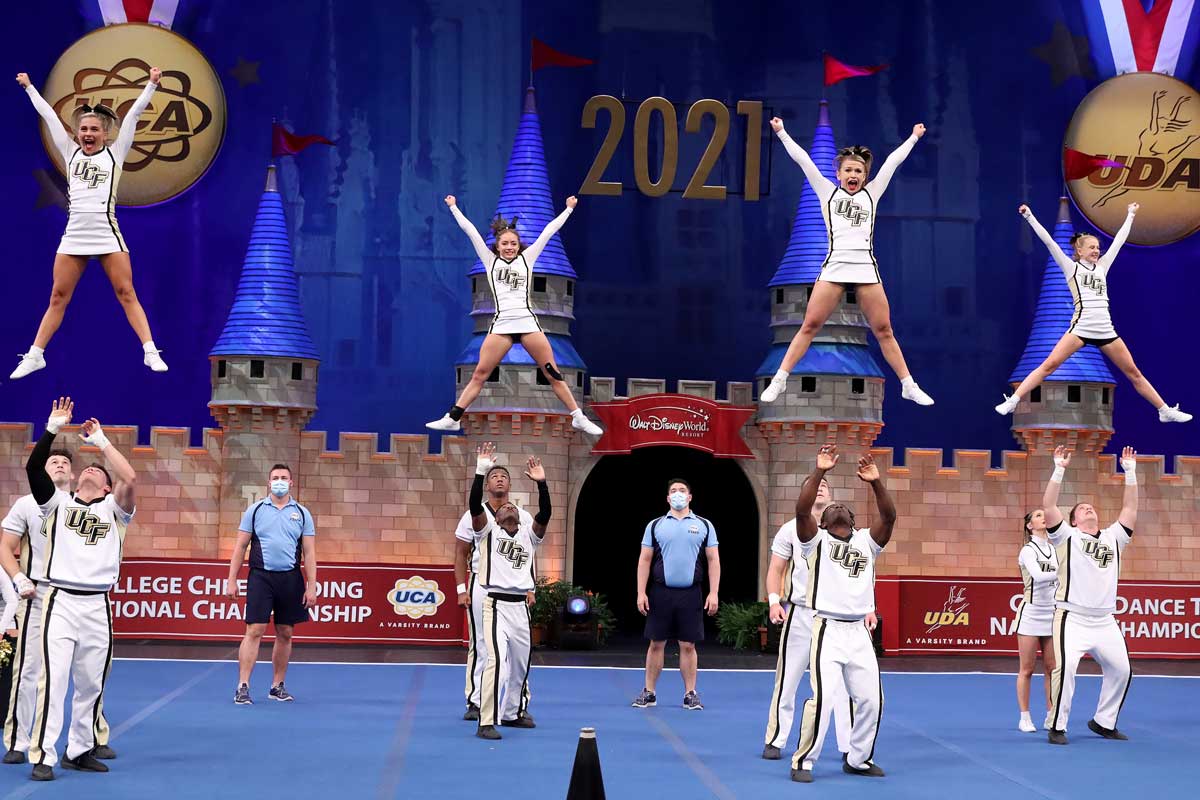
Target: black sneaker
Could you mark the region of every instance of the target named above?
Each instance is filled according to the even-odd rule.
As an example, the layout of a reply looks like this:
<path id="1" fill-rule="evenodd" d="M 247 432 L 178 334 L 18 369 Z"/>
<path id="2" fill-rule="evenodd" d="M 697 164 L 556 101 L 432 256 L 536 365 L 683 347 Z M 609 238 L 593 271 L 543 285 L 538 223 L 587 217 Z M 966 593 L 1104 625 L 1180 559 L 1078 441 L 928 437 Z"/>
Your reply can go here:
<path id="1" fill-rule="evenodd" d="M 513 727 L 531 729 L 536 727 L 535 723 L 532 717 L 525 712 L 521 712 L 518 717 L 512 720 L 501 720 L 501 725 L 507 727 Z"/>
<path id="2" fill-rule="evenodd" d="M 1088 729 L 1104 738 L 1112 740 L 1128 740 L 1128 736 L 1116 729 L 1108 729 L 1100 725 L 1093 719 L 1088 722 Z"/>
<path id="3" fill-rule="evenodd" d="M 283 702 L 292 702 L 295 698 L 286 690 L 282 681 L 281 682 L 271 687 L 269 694 L 270 699 Z"/>
<path id="4" fill-rule="evenodd" d="M 636 708 L 644 708 L 656 706 L 656 693 L 644 688 L 640 694 L 633 701 L 632 706 Z"/>
<path id="5" fill-rule="evenodd" d="M 1051 729 L 1048 733 L 1048 743 L 1058 745 L 1067 745 L 1068 741 L 1064 730 Z"/>
<path id="6" fill-rule="evenodd" d="M 35 781 L 53 781 L 55 778 L 54 772 L 51 766 L 44 764 L 39 764 L 34 766 L 31 775 L 31 779 Z"/>
<path id="7" fill-rule="evenodd" d="M 498 740 L 502 738 L 501 734 L 491 725 L 484 726 L 480 726 L 477 730 L 476 735 L 479 738 L 491 740 Z"/>
<path id="8" fill-rule="evenodd" d="M 235 704 L 244 705 L 249 705 L 254 703 L 250 695 L 248 684 L 244 683 L 238 686 L 235 692 L 234 701 Z"/>
<path id="9" fill-rule="evenodd" d="M 780 748 L 770 744 L 766 744 L 762 753 L 762 758 L 766 760 L 781 760 L 781 753 Z"/>
<path id="10" fill-rule="evenodd" d="M 697 693 L 693 690 L 686 693 L 683 699 L 683 708 L 687 710 L 703 710 L 703 706 Z"/>
<path id="11" fill-rule="evenodd" d="M 109 767 L 94 757 L 91 751 L 87 751 L 73 759 L 64 755 L 61 763 L 64 769 L 103 773 L 109 772 Z"/>
<path id="12" fill-rule="evenodd" d="M 21 764 L 26 763 L 27 757 L 24 752 L 15 750 L 8 750 L 3 757 L 3 764 Z"/>
<path id="13" fill-rule="evenodd" d="M 808 769 L 798 768 L 793 768 L 791 771 L 791 781 L 796 782 L 809 783 L 813 782 L 813 778 L 812 771 Z"/>
<path id="14" fill-rule="evenodd" d="M 95 758 L 103 760 L 110 760 L 114 759 L 118 756 L 111 747 L 107 745 L 99 745 L 92 749 L 92 754 Z"/>
<path id="15" fill-rule="evenodd" d="M 843 772 L 847 774 L 871 777 L 884 777 L 885 774 L 883 770 L 871 762 L 867 762 L 868 766 L 864 768 L 858 768 L 850 765 L 848 759 L 848 755 L 843 755 Z"/>
<path id="16" fill-rule="evenodd" d="M 465 721 L 478 721 L 480 717 L 480 711 L 478 706 L 473 703 L 469 703 L 465 712 L 462 718 Z"/>

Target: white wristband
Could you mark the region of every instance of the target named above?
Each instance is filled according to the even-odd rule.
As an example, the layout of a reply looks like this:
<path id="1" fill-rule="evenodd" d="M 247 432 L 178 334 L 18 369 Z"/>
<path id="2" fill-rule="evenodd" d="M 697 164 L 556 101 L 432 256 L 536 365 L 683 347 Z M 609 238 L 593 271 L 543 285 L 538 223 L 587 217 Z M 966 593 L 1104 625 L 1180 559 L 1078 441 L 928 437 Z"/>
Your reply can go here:
<path id="1" fill-rule="evenodd" d="M 85 442 L 96 447 L 102 451 L 108 447 L 111 443 L 105 434 L 101 431 L 97 431 L 90 436 L 84 439 Z"/>
<path id="2" fill-rule="evenodd" d="M 780 595 L 776 593 L 770 593 L 768 597 L 769 605 L 773 606 L 779 604 L 781 600 Z"/>
<path id="3" fill-rule="evenodd" d="M 490 461 L 477 461 L 477 465 L 476 474 L 484 476 L 495 466 L 495 463 Z"/>
<path id="4" fill-rule="evenodd" d="M 1051 476 L 1050 480 L 1057 483 L 1061 483 L 1065 475 L 1065 468 L 1061 466 L 1056 466 Z"/>
<path id="5" fill-rule="evenodd" d="M 1125 479 L 1125 485 L 1137 485 L 1137 481 L 1136 472 L 1131 470 L 1124 473 Z"/>
<path id="6" fill-rule="evenodd" d="M 46 430 L 52 434 L 57 435 L 65 421 L 56 417 L 52 417 L 47 421 Z"/>
<path id="7" fill-rule="evenodd" d="M 460 583 L 456 585 L 456 590 L 458 594 L 467 594 L 467 587 L 465 583 Z"/>

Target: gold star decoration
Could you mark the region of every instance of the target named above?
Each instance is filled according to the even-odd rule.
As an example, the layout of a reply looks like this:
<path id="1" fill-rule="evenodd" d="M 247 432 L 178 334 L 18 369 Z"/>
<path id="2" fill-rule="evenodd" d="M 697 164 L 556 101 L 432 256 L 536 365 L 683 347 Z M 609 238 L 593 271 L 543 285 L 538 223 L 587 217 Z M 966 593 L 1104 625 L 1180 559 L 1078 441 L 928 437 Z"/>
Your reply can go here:
<path id="1" fill-rule="evenodd" d="M 1055 24 L 1049 41 L 1031 49 L 1032 54 L 1050 67 L 1052 84 L 1057 87 L 1070 78 L 1077 77 L 1089 79 L 1096 77 L 1090 56 L 1090 44 L 1086 35 L 1073 36 L 1063 21 L 1059 20 Z"/>
<path id="2" fill-rule="evenodd" d="M 236 65 L 229 70 L 229 74 L 235 78 L 239 84 L 239 88 L 244 88 L 249 85 L 260 83 L 258 71 L 261 62 L 255 61 L 248 61 L 239 56 Z"/>

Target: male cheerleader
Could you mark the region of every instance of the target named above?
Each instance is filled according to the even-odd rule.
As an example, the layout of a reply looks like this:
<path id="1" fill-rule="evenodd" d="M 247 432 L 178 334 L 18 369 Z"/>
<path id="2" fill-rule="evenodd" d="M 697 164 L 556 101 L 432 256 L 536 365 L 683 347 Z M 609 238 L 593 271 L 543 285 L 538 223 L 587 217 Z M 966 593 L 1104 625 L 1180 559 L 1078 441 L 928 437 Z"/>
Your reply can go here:
<path id="1" fill-rule="evenodd" d="M 81 425 L 82 442 L 99 448 L 116 474 L 115 484 L 105 465 L 95 462 L 81 469 L 74 493 L 56 488 L 45 468 L 59 428 L 70 421 L 74 406 L 69 397 L 54 402 L 45 432 L 35 446 L 25 468 L 32 493 L 42 513 L 46 536 L 44 569 L 37 579 L 49 582 L 42 624 L 43 650 L 46 659 L 38 689 L 33 737 L 29 752 L 33 781 L 54 780 L 53 766 L 59 761 L 56 745 L 63 723 L 63 706 L 69 677 L 73 680 L 72 720 L 63 764 L 64 768 L 105 773 L 109 768 L 95 757 L 96 721 L 101 711 L 101 694 L 112 659 L 112 625 L 107 593 L 118 579 L 123 540 L 134 511 L 136 474 L 124 456 L 108 440 L 95 417 Z M 34 587 L 26 586 L 24 594 L 31 595 Z"/>
<path id="2" fill-rule="evenodd" d="M 854 514 L 846 505 L 834 502 L 826 506 L 819 523 L 810 515 L 823 477 L 838 461 L 836 445 L 823 445 L 818 453 L 816 468 L 803 485 L 796 506 L 797 533 L 801 550 L 809 565 L 808 600 L 814 612 L 810 669 L 812 696 L 805 702 L 798 747 L 792 759 L 791 780 L 810 783 L 817 742 L 823 742 L 829 717 L 822 709 L 829 700 L 831 682 L 844 682 L 855 711 L 848 754 L 843 756 L 843 772 L 854 775 L 882 777 L 885 772 L 872 761 L 883 701 L 878 665 L 871 637 L 862 621 L 874 608 L 875 559 L 889 541 L 898 515 L 870 453 L 858 459 L 857 477 L 871 485 L 879 510 L 879 523 L 869 529 L 856 529 Z"/>
<path id="3" fill-rule="evenodd" d="M 1125 639 L 1114 616 L 1121 554 L 1131 539 L 1137 514 L 1136 452 L 1130 447 L 1123 448 L 1120 461 L 1126 479 L 1122 507 L 1116 522 L 1101 530 L 1097 513 L 1093 505 L 1081 501 L 1072 508 L 1066 525 L 1057 505 L 1062 481 L 1072 454 L 1060 445 L 1054 450 L 1055 469 L 1042 497 L 1049 542 L 1056 548 L 1059 578 L 1052 632 L 1055 663 L 1051 682 L 1052 704 L 1048 743 L 1064 745 L 1078 662 L 1086 652 L 1100 665 L 1103 676 L 1097 709 L 1087 728 L 1106 739 L 1125 740 L 1129 737 L 1117 729 L 1117 719 L 1131 683 L 1131 670 Z"/>
<path id="4" fill-rule="evenodd" d="M 476 546 L 480 550 L 478 579 L 486 594 L 483 606 L 483 624 L 487 645 L 487 659 L 482 678 L 477 736 L 486 739 L 502 739 L 494 725 L 534 729 L 534 721 L 523 708 L 531 649 L 530 619 L 526 594 L 534 588 L 532 564 L 536 551 L 542 542 L 551 513 L 551 501 L 544 470 L 539 459 L 530 456 L 526 476 L 538 483 L 539 509 L 530 526 L 521 523 L 517 507 L 509 503 L 496 510 L 494 523 L 484 509 L 482 500 L 485 477 L 494 464 L 495 445 L 486 442 L 478 450 L 476 474 L 468 497 Z M 503 701 L 501 705 L 501 670 L 507 664 Z"/>

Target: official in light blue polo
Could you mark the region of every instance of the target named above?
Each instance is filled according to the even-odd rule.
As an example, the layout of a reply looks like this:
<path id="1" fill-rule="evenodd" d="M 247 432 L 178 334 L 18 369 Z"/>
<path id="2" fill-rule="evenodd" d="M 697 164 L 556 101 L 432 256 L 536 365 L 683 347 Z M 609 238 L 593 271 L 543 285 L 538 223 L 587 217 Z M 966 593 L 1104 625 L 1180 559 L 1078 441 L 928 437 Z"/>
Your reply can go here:
<path id="1" fill-rule="evenodd" d="M 237 577 L 248 545 L 251 551 L 245 610 L 246 631 L 239 652 L 239 679 L 233 702 L 240 705 L 252 705 L 249 689 L 249 680 L 267 624 L 274 617 L 275 642 L 272 653 L 273 681 L 268 698 L 279 701 L 293 701 L 294 697 L 284 688 L 284 680 L 291 654 L 293 626 L 308 619 L 308 611 L 316 602 L 315 528 L 311 512 L 291 496 L 292 478 L 290 467 L 277 463 L 269 472 L 269 495 L 251 506 L 244 512 L 231 561 L 226 594 L 234 600 L 238 597 Z"/>
<path id="2" fill-rule="evenodd" d="M 720 567 L 716 529 L 710 521 L 693 513 L 689 507 L 692 498 L 690 484 L 684 479 L 672 479 L 668 484 L 669 513 L 650 522 L 644 532 L 638 569 L 638 608 L 647 618 L 644 636 L 650 640 L 646 663 L 645 687 L 633 703 L 634 707 L 643 708 L 656 705 L 655 685 L 663 667 L 666 641 L 672 639 L 678 640 L 680 651 L 680 670 L 685 686 L 684 709 L 699 710 L 703 708 L 696 690 L 697 662 L 696 643 L 704 638 L 703 612 L 713 615 L 717 613 Z M 709 588 L 707 598 L 703 594 L 704 576 L 707 571 Z"/>

